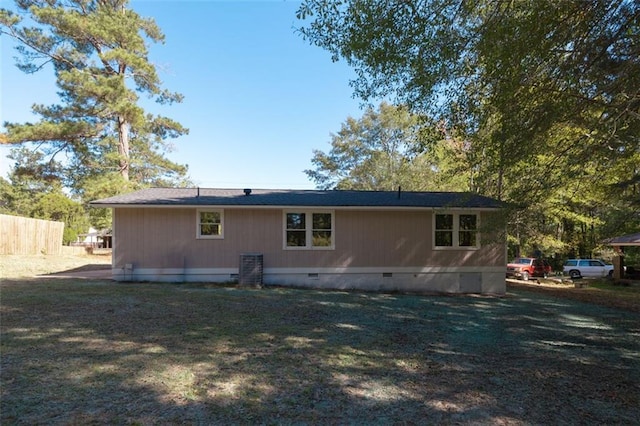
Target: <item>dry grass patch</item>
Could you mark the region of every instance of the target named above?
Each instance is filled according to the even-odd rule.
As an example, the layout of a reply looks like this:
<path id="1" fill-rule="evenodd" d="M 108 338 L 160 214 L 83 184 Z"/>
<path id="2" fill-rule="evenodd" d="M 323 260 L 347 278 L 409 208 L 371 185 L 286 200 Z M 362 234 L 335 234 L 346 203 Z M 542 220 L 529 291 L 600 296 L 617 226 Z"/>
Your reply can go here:
<path id="1" fill-rule="evenodd" d="M 111 254 L 104 254 L 94 255 L 86 254 L 83 255 L 0 255 L 0 278 L 5 280 L 21 278 L 30 278 L 39 275 L 43 275 L 62 272 L 71 270 L 88 269 L 99 267 L 108 267 L 111 263 Z"/>
<path id="2" fill-rule="evenodd" d="M 636 282 L 631 285 L 617 284 L 609 279 L 596 279 L 588 278 L 579 280 L 581 287 L 577 288 L 575 284 L 570 281 L 560 282 L 556 280 L 550 280 L 540 279 L 536 281 L 531 281 L 507 280 L 507 287 L 513 289 L 521 289 L 529 291 L 544 293 L 553 297 L 567 299 L 571 299 L 640 313 L 640 282 Z"/>
<path id="3" fill-rule="evenodd" d="M 517 290 L 503 298 L 469 297 L 429 297 L 275 289 L 252 290 L 200 285 L 149 284 L 34 278 L 3 280 L 1 290 L 0 420 L 5 424 L 311 424 L 324 423 L 387 424 L 391 423 L 522 424 L 574 423 L 579 418 L 597 424 L 632 423 L 640 416 L 640 318 L 637 314 Z"/>
<path id="4" fill-rule="evenodd" d="M 109 256 L 0 257 L 3 280 L 0 289 L 0 421 L 4 424 L 293 424 L 337 423 L 374 424 L 404 423 L 509 424 L 575 423 L 577 418 L 600 424 L 633 423 L 640 415 L 640 318 L 637 313 L 559 298 L 558 294 L 536 293 L 513 288 L 506 297 L 429 297 L 275 289 L 254 290 L 202 285 L 148 284 L 37 278 L 33 276 L 98 265 L 109 266 Z"/>

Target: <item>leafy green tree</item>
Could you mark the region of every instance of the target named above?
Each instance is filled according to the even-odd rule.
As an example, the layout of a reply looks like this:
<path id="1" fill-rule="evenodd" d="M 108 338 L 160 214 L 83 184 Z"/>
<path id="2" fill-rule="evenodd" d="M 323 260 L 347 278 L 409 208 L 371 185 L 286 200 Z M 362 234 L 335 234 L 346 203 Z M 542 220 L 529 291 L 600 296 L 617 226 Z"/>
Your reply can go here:
<path id="1" fill-rule="evenodd" d="M 38 196 L 51 191 L 63 185 L 62 166 L 57 161 L 44 161 L 44 154 L 24 147 L 13 148 L 7 158 L 14 160 L 14 164 L 9 174 L 9 185 L 2 194 L 2 198 L 14 214 L 30 217 L 33 205 Z"/>
<path id="2" fill-rule="evenodd" d="M 316 170 L 306 170 L 307 175 L 321 188 L 382 189 L 394 189 L 401 185 L 409 166 L 408 156 L 412 147 L 416 145 L 418 124 L 417 118 L 411 115 L 403 108 L 382 103 L 377 111 L 369 108 L 361 119 L 348 118 L 337 134 L 331 135 L 331 150 L 328 154 L 315 150 L 312 163 L 316 166 Z"/>
<path id="3" fill-rule="evenodd" d="M 15 189 L 7 179 L 0 177 L 0 214 L 7 214 L 20 215 L 14 211 L 14 206 L 17 195 Z"/>
<path id="4" fill-rule="evenodd" d="M 79 234 L 87 232 L 90 226 L 89 222 L 89 218 L 80 202 L 71 199 L 59 190 L 55 190 L 44 194 L 39 194 L 33 205 L 29 216 L 35 218 L 64 222 L 63 244 L 67 245 L 72 242 L 76 241 Z"/>
<path id="5" fill-rule="evenodd" d="M 467 152 L 474 190 L 502 199 L 516 207 L 509 230 L 518 228 L 516 242 L 528 251 L 543 245 L 548 250 L 589 255 L 610 231 L 640 227 L 638 187 L 640 180 L 640 12 L 637 1 L 617 0 L 515 1 L 511 2 L 446 0 L 372 1 L 304 0 L 297 14 L 302 21 L 301 34 L 311 43 L 330 51 L 334 60 L 342 59 L 355 68 L 358 77 L 352 83 L 356 95 L 367 101 L 382 97 L 407 105 L 413 113 L 432 116 L 448 124 L 468 146 Z"/>
<path id="6" fill-rule="evenodd" d="M 331 135 L 331 150 L 327 153 L 315 149 L 312 162 L 316 169 L 306 170 L 306 174 L 314 181 L 319 188 L 327 189 L 394 190 L 401 187 L 407 190 L 447 190 L 452 189 L 467 190 L 469 186 L 465 178 L 468 174 L 454 172 L 456 160 L 464 159 L 464 151 L 456 151 L 456 144 L 454 140 L 445 140 L 440 133 L 440 139 L 425 144 L 425 134 L 431 132 L 429 139 L 437 133 L 428 127 L 425 120 L 410 113 L 405 107 L 390 105 L 383 101 L 377 110 L 369 108 L 360 119 L 348 117 L 337 134 Z"/>
<path id="7" fill-rule="evenodd" d="M 614 161 L 635 156 L 638 151 L 638 104 L 640 100 L 640 21 L 637 3 L 628 1 L 569 1 L 511 2 L 442 0 L 390 2 L 319 0 L 306 0 L 302 4 L 297 15 L 302 19 L 313 18 L 300 30 L 307 40 L 330 51 L 335 59 L 343 58 L 356 69 L 358 77 L 353 83 L 356 94 L 366 100 L 384 96 L 393 96 L 416 112 L 425 111 L 444 118 L 474 141 L 478 157 L 484 157 L 481 165 L 493 175 L 493 186 L 486 191 L 503 198 L 505 175 L 512 164 L 529 159 L 554 147 L 557 155 L 571 155 L 579 162 L 597 155 L 602 160 Z M 583 130 L 564 142 L 572 147 L 564 151 L 546 143 L 549 133 L 566 124 Z"/>
<path id="8" fill-rule="evenodd" d="M 93 181 L 109 178 L 114 184 L 99 186 L 107 191 L 101 197 L 139 186 L 179 182 L 186 174 L 186 167 L 167 160 L 163 154 L 169 147 L 167 140 L 184 134 L 188 130 L 172 119 L 146 113 L 139 104 L 139 94 L 145 95 L 161 104 L 180 102 L 183 96 L 163 89 L 154 65 L 148 60 L 148 43 L 162 42 L 164 36 L 153 20 L 141 17 L 128 7 L 128 0 L 17 0 L 15 10 L 0 9 L 0 34 L 14 38 L 18 43 L 17 51 L 22 55 L 18 67 L 27 73 L 36 72 L 51 63 L 56 76 L 60 103 L 54 106 L 34 105 L 33 112 L 41 118 L 37 123 L 5 123 L 7 142 L 18 144 L 35 141 L 48 162 L 62 152 L 70 159 L 65 164 L 65 184 L 81 195 Z"/>
<path id="9" fill-rule="evenodd" d="M 16 161 L 9 175 L 10 182 L 4 179 L 0 180 L 0 199 L 3 203 L 0 207 L 0 212 L 20 216 L 65 222 L 65 226 L 63 238 L 63 243 L 67 244 L 76 240 L 78 234 L 86 232 L 90 227 L 89 217 L 80 201 L 72 199 L 64 193 L 60 171 L 62 169 L 59 163 L 42 161 L 43 154 L 23 147 L 13 149 L 8 157 Z"/>

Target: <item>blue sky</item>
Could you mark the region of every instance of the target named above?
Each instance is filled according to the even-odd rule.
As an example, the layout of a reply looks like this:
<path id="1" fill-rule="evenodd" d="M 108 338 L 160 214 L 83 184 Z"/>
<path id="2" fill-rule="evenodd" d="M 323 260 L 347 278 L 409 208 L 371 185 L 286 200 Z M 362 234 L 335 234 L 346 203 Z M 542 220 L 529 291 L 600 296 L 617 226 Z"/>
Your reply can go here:
<path id="1" fill-rule="evenodd" d="M 156 65 L 165 88 L 185 95 L 183 103 L 152 111 L 175 119 L 191 130 L 189 134 L 173 140 L 174 151 L 166 155 L 172 160 L 189 166 L 189 175 L 196 185 L 204 187 L 312 189 L 314 185 L 303 172 L 311 167 L 312 149 L 329 150 L 331 133 L 336 133 L 348 116 L 361 117 L 360 101 L 353 98 L 349 80 L 356 76 L 343 61 L 333 63 L 328 52 L 306 42 L 293 29 L 301 24 L 294 16 L 300 2 L 276 0 L 250 1 L 222 1 L 134 0 L 130 6 L 142 16 L 153 18 L 165 34 L 165 44 L 150 45 L 150 59 Z M 58 102 L 53 72 L 48 68 L 34 75 L 25 75 L 15 68 L 13 44 L 7 38 L 1 37 L 0 123 L 35 121 L 30 108 L 33 103 L 53 104 Z M 0 174 L 5 178 L 11 162 L 5 156 L 9 150 L 3 146 L 0 150 Z"/>

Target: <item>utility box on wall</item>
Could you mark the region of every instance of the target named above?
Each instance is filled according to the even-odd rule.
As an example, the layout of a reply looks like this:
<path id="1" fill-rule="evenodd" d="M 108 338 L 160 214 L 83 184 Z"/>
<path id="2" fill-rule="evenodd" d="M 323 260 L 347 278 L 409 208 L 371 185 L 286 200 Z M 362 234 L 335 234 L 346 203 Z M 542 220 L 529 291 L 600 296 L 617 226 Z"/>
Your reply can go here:
<path id="1" fill-rule="evenodd" d="M 239 284 L 247 286 L 261 287 L 263 278 L 263 255 L 258 253 L 245 253 L 240 255 L 239 278 Z"/>

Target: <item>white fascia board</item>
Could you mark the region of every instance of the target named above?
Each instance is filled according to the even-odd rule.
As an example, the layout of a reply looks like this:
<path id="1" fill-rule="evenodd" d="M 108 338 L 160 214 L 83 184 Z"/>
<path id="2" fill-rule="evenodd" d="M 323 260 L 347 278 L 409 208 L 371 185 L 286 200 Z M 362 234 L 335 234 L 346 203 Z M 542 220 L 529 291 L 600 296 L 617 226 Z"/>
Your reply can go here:
<path id="1" fill-rule="evenodd" d="M 295 205 L 232 205 L 210 204 L 193 204 L 175 205 L 153 204 L 107 204 L 103 205 L 91 205 L 91 207 L 98 208 L 165 208 L 169 209 L 182 208 L 205 208 L 228 209 L 246 209 L 279 210 L 283 209 L 292 210 L 298 209 L 313 210 L 374 210 L 379 211 L 383 210 L 392 211 L 421 210 L 450 212 L 448 211 L 497 211 L 501 208 L 493 207 L 444 207 L 398 206 L 317 206 Z"/>

